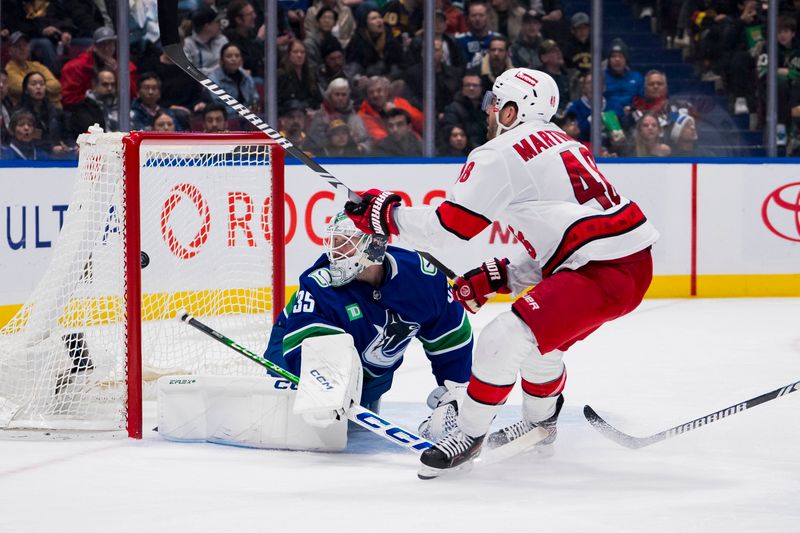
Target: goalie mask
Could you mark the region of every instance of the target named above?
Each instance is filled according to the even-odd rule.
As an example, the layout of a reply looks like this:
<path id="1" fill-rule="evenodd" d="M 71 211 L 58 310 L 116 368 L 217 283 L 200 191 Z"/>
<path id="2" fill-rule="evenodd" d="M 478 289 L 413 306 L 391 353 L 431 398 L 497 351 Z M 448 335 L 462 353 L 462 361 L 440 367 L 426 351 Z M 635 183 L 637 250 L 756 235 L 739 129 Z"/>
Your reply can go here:
<path id="1" fill-rule="evenodd" d="M 549 75 L 541 71 L 524 68 L 513 68 L 506 71 L 496 78 L 491 91 L 487 92 L 484 97 L 483 108 L 487 113 L 495 113 L 497 121 L 498 134 L 511 129 L 520 124 L 534 121 L 549 122 L 558 109 L 559 99 L 559 91 L 555 80 Z M 505 105 L 512 102 L 516 104 L 518 112 L 516 120 L 510 126 L 504 126 L 497 115 Z"/>
<path id="2" fill-rule="evenodd" d="M 331 223 L 326 229 L 323 238 L 323 242 L 330 264 L 331 284 L 336 287 L 347 284 L 366 268 L 370 266 L 382 264 L 386 249 L 386 241 L 379 237 L 366 234 L 357 229 L 353 222 L 344 212 L 340 212 L 333 219 Z"/>

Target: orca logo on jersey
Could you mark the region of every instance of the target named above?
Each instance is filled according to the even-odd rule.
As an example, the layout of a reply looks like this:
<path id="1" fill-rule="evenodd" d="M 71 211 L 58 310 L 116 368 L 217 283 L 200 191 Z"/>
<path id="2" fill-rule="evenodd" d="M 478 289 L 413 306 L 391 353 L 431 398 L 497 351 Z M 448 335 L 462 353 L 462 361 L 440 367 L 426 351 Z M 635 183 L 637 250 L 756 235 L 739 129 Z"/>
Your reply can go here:
<path id="1" fill-rule="evenodd" d="M 794 242 L 800 242 L 800 181 L 782 186 L 770 193 L 764 201 L 762 207 L 762 220 L 766 227 L 773 233 L 783 239 Z"/>
<path id="2" fill-rule="evenodd" d="M 386 309 L 386 321 L 383 327 L 374 325 L 378 333 L 369 344 L 362 354 L 364 362 L 381 367 L 391 367 L 403 354 L 411 339 L 416 335 L 420 328 L 420 323 L 404 321 L 398 312 Z"/>

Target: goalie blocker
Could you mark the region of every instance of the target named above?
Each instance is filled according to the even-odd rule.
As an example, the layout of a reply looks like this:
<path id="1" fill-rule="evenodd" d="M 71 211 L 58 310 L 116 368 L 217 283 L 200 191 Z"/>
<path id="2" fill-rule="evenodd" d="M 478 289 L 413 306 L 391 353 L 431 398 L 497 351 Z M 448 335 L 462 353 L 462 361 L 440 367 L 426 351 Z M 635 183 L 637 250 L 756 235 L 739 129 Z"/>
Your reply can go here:
<path id="1" fill-rule="evenodd" d="M 267 376 L 235 377 L 209 376 L 167 376 L 158 381 L 158 404 L 159 434 L 169 440 L 184 442 L 203 441 L 248 447 L 322 451 L 341 451 L 347 444 L 347 410 L 361 395 L 362 368 L 350 334 L 341 334 L 304 339 L 303 344 L 303 358 L 299 386 L 285 379 Z"/>

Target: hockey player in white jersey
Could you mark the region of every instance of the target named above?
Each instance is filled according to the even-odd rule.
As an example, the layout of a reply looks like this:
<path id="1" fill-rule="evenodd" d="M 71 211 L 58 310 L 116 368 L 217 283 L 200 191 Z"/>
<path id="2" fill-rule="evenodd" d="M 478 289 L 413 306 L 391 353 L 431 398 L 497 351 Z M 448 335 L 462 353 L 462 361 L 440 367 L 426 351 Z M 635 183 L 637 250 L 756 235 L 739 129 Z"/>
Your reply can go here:
<path id="1" fill-rule="evenodd" d="M 514 259 L 493 259 L 455 280 L 455 296 L 470 312 L 475 312 L 495 293 L 526 294 L 486 326 L 477 342 L 466 399 L 457 419 L 459 428 L 424 452 L 419 476 L 425 480 L 474 459 L 484 443 L 493 447 L 515 439 L 541 425 L 549 431 L 548 440 L 554 439 L 566 376 L 563 354 L 572 344 L 585 338 L 602 324 L 632 311 L 641 301 L 652 279 L 651 246 L 659 236 L 636 203 L 620 195 L 601 173 L 589 151 L 550 122 L 558 107 L 559 92 L 554 80 L 544 72 L 516 67 L 499 75 L 485 101 L 489 127 L 489 141 L 471 152 L 446 200 L 437 207 L 402 207 L 399 195 L 374 189 L 367 192 L 361 204 L 348 202 L 345 209 L 358 227 L 367 233 L 400 235 L 419 250 L 443 252 L 456 241 L 472 239 L 495 220 L 506 224 L 526 250 Z M 490 425 L 515 384 L 520 373 L 523 402 L 522 420 L 486 437 Z"/>

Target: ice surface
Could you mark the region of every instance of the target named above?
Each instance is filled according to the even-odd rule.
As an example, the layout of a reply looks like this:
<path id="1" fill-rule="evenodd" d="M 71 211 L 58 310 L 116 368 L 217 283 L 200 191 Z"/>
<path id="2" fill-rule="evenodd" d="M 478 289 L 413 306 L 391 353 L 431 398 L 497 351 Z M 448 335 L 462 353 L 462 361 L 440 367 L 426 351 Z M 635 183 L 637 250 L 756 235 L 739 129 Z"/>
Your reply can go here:
<path id="1" fill-rule="evenodd" d="M 245 449 L 208 444 L 180 444 L 163 441 L 151 429 L 155 424 L 155 405 L 147 404 L 144 440 L 0 441 L 0 532 L 298 531 L 567 532 L 800 532 L 800 394 L 793 394 L 641 450 L 629 450 L 603 438 L 585 422 L 580 410 L 588 402 L 612 424 L 633 435 L 646 435 L 692 419 L 800 379 L 800 299 L 684 300 L 647 300 L 635 313 L 605 326 L 566 354 L 569 379 L 555 456 L 545 459 L 529 456 L 424 483 L 416 478 L 417 457 L 367 433 L 352 434 L 347 454 L 325 454 Z M 383 404 L 382 414 L 413 429 L 425 413 L 424 400 L 434 384 L 426 359 L 415 341 Z M 508 305 L 489 305 L 472 320 L 477 331 Z M 496 424 L 514 420 L 518 416 L 520 397 L 517 388 Z"/>

